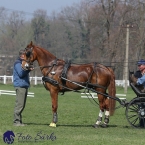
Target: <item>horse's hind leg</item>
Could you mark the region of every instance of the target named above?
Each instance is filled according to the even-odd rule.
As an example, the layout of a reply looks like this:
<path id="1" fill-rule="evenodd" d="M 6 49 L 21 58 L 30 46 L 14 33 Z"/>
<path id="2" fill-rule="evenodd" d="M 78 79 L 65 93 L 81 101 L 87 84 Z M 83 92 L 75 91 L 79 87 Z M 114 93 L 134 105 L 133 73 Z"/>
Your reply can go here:
<path id="1" fill-rule="evenodd" d="M 104 124 L 103 122 L 102 127 L 106 128 L 108 126 L 109 120 L 109 99 L 107 97 L 105 100 L 105 111 L 106 109 L 105 113 Z"/>
<path id="2" fill-rule="evenodd" d="M 100 110 L 98 117 L 95 124 L 92 126 L 95 128 L 97 128 L 101 125 L 104 111 L 104 96 L 103 96 L 100 94 L 98 94 L 98 97 Z"/>
<path id="3" fill-rule="evenodd" d="M 93 126 L 94 128 L 98 128 L 101 124 L 101 127 L 107 127 L 107 126 L 109 122 L 109 99 L 99 94 L 98 93 L 98 97 L 100 108 L 100 110 L 98 118 L 96 122 Z M 102 121 L 104 110 L 105 112 L 105 116 L 103 124 L 102 125 Z"/>
<path id="4" fill-rule="evenodd" d="M 99 115 L 97 119 L 95 124 L 93 126 L 94 128 L 98 128 L 102 122 L 103 112 L 104 111 L 100 110 Z"/>
<path id="5" fill-rule="evenodd" d="M 109 111 L 105 111 L 105 115 L 104 122 L 102 125 L 102 127 L 106 128 L 108 126 L 109 120 Z"/>

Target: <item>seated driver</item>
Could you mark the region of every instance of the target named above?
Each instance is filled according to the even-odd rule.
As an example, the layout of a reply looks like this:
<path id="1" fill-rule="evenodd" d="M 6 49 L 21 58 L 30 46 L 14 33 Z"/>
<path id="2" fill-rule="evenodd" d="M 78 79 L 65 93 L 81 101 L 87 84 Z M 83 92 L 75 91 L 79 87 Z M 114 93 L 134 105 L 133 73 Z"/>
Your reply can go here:
<path id="1" fill-rule="evenodd" d="M 141 92 L 145 92 L 145 60 L 141 59 L 141 60 L 137 62 L 138 68 L 139 69 L 135 72 L 134 76 L 136 77 L 131 79 L 133 80 L 133 81 L 135 85 L 140 86 L 138 85 L 143 85 L 144 87 L 143 91 L 142 89 Z"/>

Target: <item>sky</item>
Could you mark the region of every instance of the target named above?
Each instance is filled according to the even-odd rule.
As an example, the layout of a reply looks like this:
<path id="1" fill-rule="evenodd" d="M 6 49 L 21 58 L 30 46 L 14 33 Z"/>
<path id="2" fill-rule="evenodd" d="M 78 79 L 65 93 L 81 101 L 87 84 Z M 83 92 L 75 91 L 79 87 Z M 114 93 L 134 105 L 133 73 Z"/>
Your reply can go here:
<path id="1" fill-rule="evenodd" d="M 51 14 L 53 11 L 58 12 L 63 8 L 67 6 L 71 6 L 75 3 L 79 3 L 78 4 L 83 0 L 0 0 L 0 7 L 3 7 L 11 11 L 11 10 L 22 11 L 27 13 L 30 14 L 39 9 L 41 9 L 46 10 L 48 15 L 52 15 Z"/>

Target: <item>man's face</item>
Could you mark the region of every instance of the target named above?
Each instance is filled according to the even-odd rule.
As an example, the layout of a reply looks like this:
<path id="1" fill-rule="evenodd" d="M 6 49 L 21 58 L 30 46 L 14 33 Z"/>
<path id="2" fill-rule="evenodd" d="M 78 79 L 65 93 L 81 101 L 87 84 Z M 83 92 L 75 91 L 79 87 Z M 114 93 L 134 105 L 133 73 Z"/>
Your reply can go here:
<path id="1" fill-rule="evenodd" d="M 24 54 L 23 54 L 19 57 L 22 59 L 24 59 Z"/>
<path id="2" fill-rule="evenodd" d="M 145 69 L 145 65 L 143 64 L 139 65 L 138 66 L 139 70 L 142 71 Z"/>

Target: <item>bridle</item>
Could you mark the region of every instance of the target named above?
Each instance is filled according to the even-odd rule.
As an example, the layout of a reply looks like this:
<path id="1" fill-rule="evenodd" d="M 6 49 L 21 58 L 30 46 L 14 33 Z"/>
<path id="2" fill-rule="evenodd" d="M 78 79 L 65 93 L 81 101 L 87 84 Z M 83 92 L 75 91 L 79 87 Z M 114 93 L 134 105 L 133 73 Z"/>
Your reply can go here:
<path id="1" fill-rule="evenodd" d="M 23 61 L 27 62 L 26 63 L 25 65 L 26 69 L 30 69 L 28 68 L 33 67 L 33 62 L 31 61 L 31 57 L 33 57 L 33 47 L 29 48 L 25 48 L 24 51 L 25 49 L 25 54 L 27 59 L 23 59 Z"/>
<path id="2" fill-rule="evenodd" d="M 29 48 L 25 48 L 24 51 L 25 49 L 25 54 L 28 59 L 29 60 L 25 60 L 29 63 L 32 63 L 31 58 L 32 55 L 33 57 L 33 47 Z"/>

